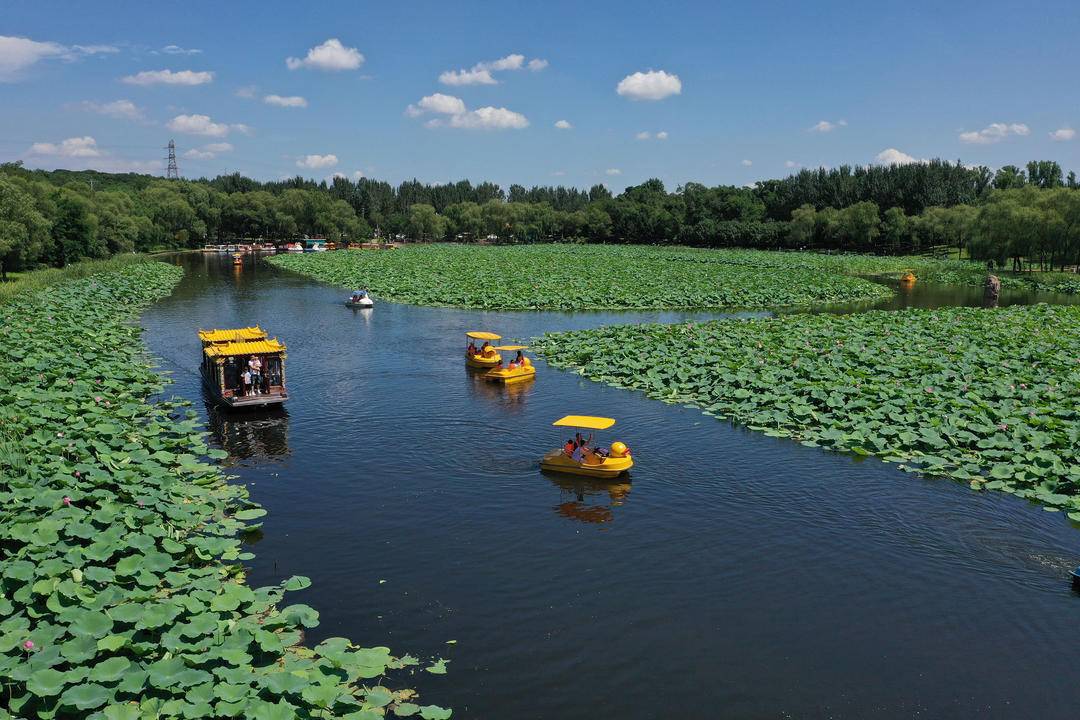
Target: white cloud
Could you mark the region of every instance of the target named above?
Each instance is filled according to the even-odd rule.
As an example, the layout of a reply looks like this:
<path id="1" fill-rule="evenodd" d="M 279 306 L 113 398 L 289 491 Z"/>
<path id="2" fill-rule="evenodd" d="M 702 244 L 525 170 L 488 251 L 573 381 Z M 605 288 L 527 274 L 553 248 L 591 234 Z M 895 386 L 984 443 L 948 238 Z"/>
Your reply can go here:
<path id="1" fill-rule="evenodd" d="M 104 103 L 98 103 L 90 101 L 85 101 L 80 105 L 84 110 L 119 119 L 139 120 L 143 118 L 143 110 L 130 101 L 125 99 Z"/>
<path id="2" fill-rule="evenodd" d="M 846 120 L 840 120 L 833 122 L 826 120 L 821 120 L 809 129 L 809 132 L 828 133 L 841 127 L 845 127 L 847 124 Z"/>
<path id="3" fill-rule="evenodd" d="M 604 171 L 606 175 L 611 176 L 616 176 L 621 175 L 621 169 L 615 168 L 609 168 Z"/>
<path id="4" fill-rule="evenodd" d="M 257 92 L 257 87 L 253 85 L 249 85 L 235 89 L 234 96 L 245 99 L 255 99 Z"/>
<path id="5" fill-rule="evenodd" d="M 445 85 L 455 86 L 476 85 L 491 85 L 499 83 L 492 74 L 496 72 L 519 70 L 526 66 L 525 61 L 525 56 L 520 54 L 511 54 L 497 60 L 477 63 L 470 68 L 442 72 L 439 77 L 439 82 Z M 535 58 L 527 63 L 528 69 L 535 72 L 544 69 L 549 64 L 546 60 Z"/>
<path id="6" fill-rule="evenodd" d="M 194 86 L 212 82 L 215 72 L 185 70 L 176 72 L 166 69 L 155 71 L 143 71 L 136 74 L 122 78 L 123 83 L 142 86 L 146 86 L 158 84 Z"/>
<path id="7" fill-rule="evenodd" d="M 93 169 L 105 172 L 134 172 L 160 174 L 165 167 L 160 159 L 142 161 L 125 159 L 112 156 L 106 151 L 98 147 L 95 139 L 90 136 L 68 138 L 58 143 L 41 142 L 33 144 L 26 154 L 28 165 L 39 167 L 78 169 Z"/>
<path id="8" fill-rule="evenodd" d="M 679 76 L 662 71 L 649 71 L 645 72 L 637 72 L 627 76 L 618 83 L 616 90 L 617 94 L 632 100 L 660 100 L 673 95 L 681 94 L 682 85 Z"/>
<path id="9" fill-rule="evenodd" d="M 229 124 L 213 122 L 208 115 L 193 114 L 191 115 L 177 115 L 165 125 L 168 129 L 178 132 L 216 137 L 226 136 L 231 130 L 246 134 L 251 130 L 244 124 Z"/>
<path id="10" fill-rule="evenodd" d="M 96 140 L 90 136 L 66 138 L 58 144 L 50 143 L 34 143 L 30 149 L 30 154 L 74 158 L 100 157 L 102 153 L 97 147 Z"/>
<path id="11" fill-rule="evenodd" d="M 321 155 L 315 154 L 310 154 L 296 161 L 297 167 L 311 169 L 327 168 L 337 165 L 338 159 L 336 155 L 332 154 Z"/>
<path id="12" fill-rule="evenodd" d="M 193 148 L 185 152 L 183 156 L 190 159 L 203 160 L 213 159 L 219 154 L 232 151 L 235 148 L 229 143 L 223 141 L 218 143 L 210 143 L 205 145 L 200 148 Z"/>
<path id="13" fill-rule="evenodd" d="M 741 161 L 741 165 L 745 167 L 750 167 L 753 165 L 753 161 L 748 159 L 745 159 Z"/>
<path id="14" fill-rule="evenodd" d="M 354 70 L 359 68 L 365 60 L 364 56 L 355 48 L 345 47 L 338 38 L 332 38 L 319 45 L 310 49 L 305 58 L 301 59 L 293 57 L 286 58 L 286 65 L 291 71 L 302 68 L 317 69 L 329 71 Z"/>
<path id="15" fill-rule="evenodd" d="M 326 181 L 331 184 L 335 178 L 350 179 L 350 176 L 340 171 L 332 174 Z M 353 181 L 357 181 L 365 176 L 361 170 L 356 170 L 352 173 L 351 178 Z"/>
<path id="16" fill-rule="evenodd" d="M 1030 134 L 1030 129 L 1026 124 L 1020 123 L 992 123 L 983 130 L 963 132 L 959 135 L 960 142 L 971 144 L 991 144 L 999 142 L 1010 135 L 1026 136 Z"/>
<path id="17" fill-rule="evenodd" d="M 115 54 L 121 52 L 118 47 L 111 45 L 100 44 L 98 45 L 73 45 L 71 49 L 76 53 L 85 55 L 108 54 Z"/>
<path id="18" fill-rule="evenodd" d="M 572 124 L 568 121 L 564 119 L 560 119 L 554 123 L 554 127 L 561 130 L 567 130 L 573 128 Z"/>
<path id="19" fill-rule="evenodd" d="M 43 60 L 56 59 L 71 62 L 88 55 L 119 53 L 119 48 L 109 45 L 75 45 L 70 47 L 51 41 L 36 41 L 28 38 L 0 35 L 0 82 L 15 81 L 19 76 L 20 72 Z"/>
<path id="20" fill-rule="evenodd" d="M 635 134 L 635 139 L 640 141 L 647 140 L 651 139 L 651 134 L 647 131 L 642 131 Z"/>
<path id="21" fill-rule="evenodd" d="M 1055 141 L 1067 141 L 1072 140 L 1075 136 L 1076 132 L 1074 129 L 1067 127 L 1063 127 L 1048 134 L 1050 138 Z"/>
<path id="22" fill-rule="evenodd" d="M 553 171 L 551 174 L 552 176 L 561 177 L 566 175 L 566 172 L 561 170 L 557 170 L 559 171 Z"/>
<path id="23" fill-rule="evenodd" d="M 801 164 L 794 162 L 796 161 L 788 160 L 785 163 L 785 167 L 790 169 L 801 168 Z"/>
<path id="24" fill-rule="evenodd" d="M 161 52 L 172 55 L 193 55 L 202 53 L 202 50 L 193 48 L 188 49 L 172 44 L 162 47 Z"/>
<path id="25" fill-rule="evenodd" d="M 446 118 L 434 118 L 427 121 L 424 126 L 432 128 L 445 126 L 466 129 L 520 129 L 528 126 L 529 122 L 524 115 L 507 109 L 488 106 L 468 111 L 464 102 L 459 98 L 439 93 L 423 97 L 416 105 L 409 105 L 404 112 L 411 117 L 418 117 L 427 113 L 446 116 Z"/>
<path id="26" fill-rule="evenodd" d="M 521 69 L 524 63 L 525 57 L 520 54 L 511 54 L 494 61 L 482 63 L 478 63 L 476 67 L 493 71 L 516 70 Z"/>
<path id="27" fill-rule="evenodd" d="M 502 107 L 499 108 L 488 106 L 460 114 L 450 115 L 448 123 L 451 127 L 469 129 L 522 129 L 529 125 L 527 118 L 521 114 Z"/>
<path id="28" fill-rule="evenodd" d="M 467 70 L 462 69 L 455 71 L 446 71 L 440 74 L 439 78 L 439 82 L 445 85 L 457 86 L 472 85 L 492 85 L 497 83 L 489 70 L 479 70 L 475 69 Z"/>
<path id="29" fill-rule="evenodd" d="M 656 133 L 655 138 L 662 141 L 668 139 L 669 136 L 667 131 L 660 131 Z"/>
<path id="30" fill-rule="evenodd" d="M 875 159 L 878 164 L 887 165 L 901 165 L 924 162 L 926 160 L 920 160 L 895 148 L 887 148 L 876 155 Z"/>
<path id="31" fill-rule="evenodd" d="M 264 96 L 263 103 L 280 107 L 307 107 L 308 103 L 306 99 L 300 96 L 281 96 L 274 94 Z"/>
<path id="32" fill-rule="evenodd" d="M 452 115 L 465 113 L 466 109 L 465 103 L 459 98 L 439 93 L 423 97 L 416 105 L 409 105 L 405 113 L 412 117 L 417 117 L 427 112 Z"/>

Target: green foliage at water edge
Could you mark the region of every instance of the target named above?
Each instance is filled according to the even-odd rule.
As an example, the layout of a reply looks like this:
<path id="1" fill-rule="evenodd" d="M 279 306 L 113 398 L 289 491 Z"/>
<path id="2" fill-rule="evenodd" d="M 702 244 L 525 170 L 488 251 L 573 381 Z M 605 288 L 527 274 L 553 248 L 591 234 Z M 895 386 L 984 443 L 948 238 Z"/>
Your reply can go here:
<path id="1" fill-rule="evenodd" d="M 242 533 L 258 525 L 265 512 L 249 501 L 245 487 L 227 484 L 217 465 L 205 461 L 225 454 L 206 445 L 195 414 L 176 403 L 147 403 L 163 386 L 146 358 L 134 318 L 140 308 L 169 293 L 183 271 L 162 263 L 139 263 L 41 291 L 25 293 L 0 306 L 0 592 L 0 717 L 120 719 L 234 717 L 280 719 L 334 716 L 368 720 L 392 714 L 449 717 L 449 710 L 413 704 L 415 691 L 384 688 L 386 673 L 418 664 L 414 658 L 393 656 L 387 647 L 360 648 L 345 638 L 330 638 L 311 650 L 302 645 L 305 629 L 318 625 L 318 613 L 306 604 L 283 604 L 285 591 L 305 589 L 311 581 L 296 576 L 275 587 L 252 588 L 244 583 Z"/>
<path id="2" fill-rule="evenodd" d="M 670 325 L 616 326 L 587 331 L 548 334 L 533 344 L 552 364 L 616 386 L 637 389 L 666 402 L 692 404 L 713 415 L 777 437 L 790 437 L 807 444 L 902 463 L 903 467 L 968 482 L 975 489 L 996 489 L 1041 502 L 1080 521 L 1080 307 L 1038 305 L 992 310 L 964 308 L 867 313 L 839 316 L 822 314 Z"/>
<path id="3" fill-rule="evenodd" d="M 520 246 L 479 246 L 447 245 L 417 246 L 391 251 L 351 251 L 273 256 L 270 263 L 345 287 L 365 287 L 384 299 L 420 304 L 515 310 L 547 309 L 570 310 L 601 309 L 756 308 L 833 303 L 888 298 L 892 292 L 880 284 L 808 266 L 801 261 L 809 254 L 632 246 L 598 246 L 562 244 Z M 770 272 L 761 272 L 766 258 Z"/>

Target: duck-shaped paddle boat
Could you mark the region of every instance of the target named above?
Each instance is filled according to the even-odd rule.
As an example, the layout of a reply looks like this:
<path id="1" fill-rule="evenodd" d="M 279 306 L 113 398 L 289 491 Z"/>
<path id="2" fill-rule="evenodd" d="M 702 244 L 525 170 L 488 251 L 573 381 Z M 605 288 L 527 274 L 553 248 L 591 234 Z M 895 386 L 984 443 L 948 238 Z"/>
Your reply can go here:
<path id="1" fill-rule="evenodd" d="M 604 479 L 613 479 L 627 472 L 634 465 L 629 448 L 624 443 L 617 441 L 612 443 L 609 449 L 590 447 L 592 436 L 583 439 L 578 432 L 564 447 L 552 450 L 540 460 L 540 469 Z M 604 430 L 614 425 L 616 421 L 611 418 L 569 415 L 554 421 L 553 426 L 593 430 Z"/>
<path id="2" fill-rule="evenodd" d="M 368 294 L 366 290 L 355 290 L 350 297 L 345 302 L 346 307 L 362 309 L 373 307 L 373 301 Z"/>
<path id="3" fill-rule="evenodd" d="M 502 358 L 490 341 L 502 339 L 500 335 L 494 333 L 482 331 L 468 331 L 465 336 L 469 339 L 465 354 L 467 366 L 482 369 L 491 369 L 496 368 L 502 363 Z M 476 341 L 483 342 L 478 346 Z"/>
<path id="4" fill-rule="evenodd" d="M 505 352 L 516 352 L 517 356 L 505 366 L 499 365 L 480 376 L 485 380 L 492 382 L 500 382 L 506 384 L 510 384 L 534 379 L 536 375 L 536 370 L 531 361 L 520 352 L 528 347 L 521 345 L 494 346 L 494 351 Z"/>

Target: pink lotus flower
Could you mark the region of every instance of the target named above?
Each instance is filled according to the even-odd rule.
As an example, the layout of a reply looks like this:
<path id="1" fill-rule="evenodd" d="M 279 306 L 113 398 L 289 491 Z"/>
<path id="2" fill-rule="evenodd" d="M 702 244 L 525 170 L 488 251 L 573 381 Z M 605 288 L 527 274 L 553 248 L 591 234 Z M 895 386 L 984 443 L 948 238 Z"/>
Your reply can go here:
<path id="1" fill-rule="evenodd" d="M 94 398 L 95 402 L 96 402 L 100 403 L 102 400 L 101 396 L 95 396 Z"/>
<path id="2" fill-rule="evenodd" d="M 30 640 L 26 640 L 23 644 L 24 649 L 28 651 L 32 650 L 35 646 L 35 644 Z"/>
<path id="3" fill-rule="evenodd" d="M 137 501 L 137 506 L 141 508 L 142 508 L 145 506 L 143 501 L 142 500 L 138 500 L 140 501 Z"/>
<path id="4" fill-rule="evenodd" d="M 1008 425 L 1006 423 L 1002 423 L 997 426 L 999 430 L 1000 430 L 1004 431 L 1008 429 Z"/>
<path id="5" fill-rule="evenodd" d="M 62 500 L 63 504 L 66 506 L 70 506 L 71 504 L 71 498 L 68 496 L 64 496 Z"/>

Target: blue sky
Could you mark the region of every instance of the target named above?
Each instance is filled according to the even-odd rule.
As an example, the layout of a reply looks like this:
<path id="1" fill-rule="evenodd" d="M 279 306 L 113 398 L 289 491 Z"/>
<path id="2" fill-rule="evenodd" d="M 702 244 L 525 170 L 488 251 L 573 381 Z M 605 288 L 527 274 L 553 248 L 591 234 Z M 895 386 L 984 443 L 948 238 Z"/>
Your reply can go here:
<path id="1" fill-rule="evenodd" d="M 656 176 L 672 187 L 686 181 L 739 184 L 786 175 L 794 168 L 940 157 L 993 167 L 1047 158 L 1080 171 L 1080 87 L 1075 76 L 1080 3 L 950 2 L 555 2 L 448 3 L 284 2 L 89 3 L 7 0 L 0 26 L 0 161 L 23 160 L 29 167 L 84 167 L 164 173 L 164 144 L 175 138 L 182 175 L 193 177 L 236 171 L 261 179 L 358 173 L 395 182 L 414 177 L 429 182 L 493 180 L 500 183 L 590 185 L 603 181 L 615 190 Z M 469 84 L 447 84 L 439 76 L 463 70 Z"/>

